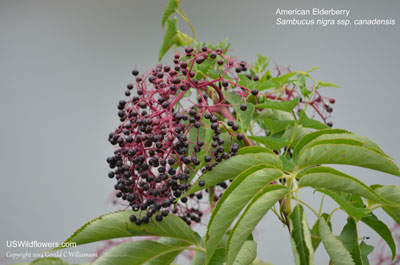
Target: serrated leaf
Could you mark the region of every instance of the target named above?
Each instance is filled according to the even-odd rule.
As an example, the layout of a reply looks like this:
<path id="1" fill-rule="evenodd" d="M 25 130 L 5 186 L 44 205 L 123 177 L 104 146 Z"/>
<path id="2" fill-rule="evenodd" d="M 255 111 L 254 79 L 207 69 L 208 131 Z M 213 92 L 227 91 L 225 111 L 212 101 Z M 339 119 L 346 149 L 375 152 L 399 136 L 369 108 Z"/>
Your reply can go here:
<path id="1" fill-rule="evenodd" d="M 258 192 L 251 201 L 235 225 L 230 234 L 227 241 L 227 265 L 232 265 L 243 244 L 259 222 L 265 215 L 272 206 L 290 191 L 285 187 L 280 185 L 268 185 Z M 270 175 L 267 184 L 278 177 L 279 174 L 274 175 L 266 172 L 265 175 Z M 247 178 L 251 178 L 255 175 L 251 175 Z M 241 198 L 238 196 L 237 200 Z M 242 184 L 237 188 L 240 188 Z M 235 205 L 230 207 L 236 207 Z"/>
<path id="2" fill-rule="evenodd" d="M 374 149 L 378 152 L 382 153 L 384 156 L 384 153 L 378 145 L 371 140 L 367 138 L 350 132 L 342 129 L 324 129 L 322 130 L 313 132 L 306 135 L 301 139 L 295 147 L 293 154 L 293 157 L 295 161 L 298 159 L 298 155 L 301 151 L 317 141 L 322 140 L 330 140 L 339 139 L 346 140 L 352 140 L 360 142 L 364 146 Z"/>
<path id="3" fill-rule="evenodd" d="M 361 256 L 363 264 L 364 265 L 369 265 L 368 255 L 374 250 L 374 247 L 369 245 L 367 245 L 364 241 L 360 243 Z"/>
<path id="4" fill-rule="evenodd" d="M 206 127 L 207 128 L 200 127 L 198 130 L 194 129 L 190 130 L 188 137 L 189 141 L 194 142 L 192 143 L 197 143 L 197 140 L 201 140 L 204 142 L 204 146 L 199 153 L 196 154 L 197 157 L 203 157 L 206 155 L 208 147 L 211 145 L 212 135 L 213 137 L 213 132 L 210 128 Z M 191 171 L 189 175 L 189 179 L 192 180 L 200 169 L 207 163 L 203 159 L 199 160 L 201 161 L 199 165 L 194 167 Z M 196 137 L 199 136 L 198 138 Z"/>
<path id="5" fill-rule="evenodd" d="M 180 218 L 174 215 L 169 215 L 160 222 L 153 220 L 147 224 L 143 224 L 139 226 L 130 222 L 130 216 L 136 213 L 126 210 L 128 211 L 119 211 L 101 216 L 89 222 L 76 231 L 73 235 L 64 242 L 74 242 L 79 245 L 116 238 L 138 236 L 159 236 L 170 237 L 180 239 L 191 243 L 196 244 L 196 237 L 192 229 Z M 53 250 L 62 249 L 61 246 Z"/>
<path id="6" fill-rule="evenodd" d="M 283 170 L 290 172 L 294 171 L 295 165 L 292 159 L 288 159 L 288 158 L 282 155 L 279 156 L 282 162 L 283 168 Z"/>
<path id="7" fill-rule="evenodd" d="M 291 72 L 284 74 L 280 76 L 273 78 L 281 84 L 281 86 L 289 82 L 292 77 L 296 75 L 296 72 Z"/>
<path id="8" fill-rule="evenodd" d="M 176 36 L 178 32 L 178 27 L 177 25 L 178 21 L 176 17 L 172 18 L 174 19 L 167 19 L 167 24 L 165 33 L 162 45 L 161 46 L 159 53 L 159 60 L 160 62 L 163 57 L 174 44 L 174 39 Z"/>
<path id="9" fill-rule="evenodd" d="M 279 110 L 288 112 L 292 112 L 295 107 L 299 104 L 299 99 L 292 99 L 294 100 L 286 101 L 275 101 L 267 100 L 266 102 L 259 104 L 258 103 L 255 107 L 258 109 L 262 109 L 267 108 Z"/>
<path id="10" fill-rule="evenodd" d="M 324 82 L 318 81 L 317 86 L 317 90 L 318 88 L 327 87 L 332 87 L 341 88 L 341 86 L 331 83 L 327 82 Z"/>
<path id="11" fill-rule="evenodd" d="M 177 240 L 179 239 L 171 238 L 161 237 L 157 242 L 167 245 L 174 246 L 178 248 L 176 251 L 174 251 L 155 257 L 148 262 L 144 263 L 147 265 L 150 265 L 171 264 L 175 259 L 182 251 L 182 248 L 189 247 L 191 244 L 185 241 Z"/>
<path id="12" fill-rule="evenodd" d="M 336 191 L 341 192 L 345 192 L 358 195 L 373 201 L 383 203 L 390 203 L 379 196 L 374 190 L 370 188 L 365 184 L 357 179 L 339 171 L 332 168 L 326 167 L 315 167 L 302 172 L 298 177 L 300 179 L 298 184 L 299 188 L 304 187 L 312 187 L 316 189 L 324 188 L 324 189 Z"/>
<path id="13" fill-rule="evenodd" d="M 127 242 L 115 247 L 111 249 L 97 259 L 92 265 L 112 265 L 116 264 L 121 265 L 132 265 L 149 264 L 166 265 L 171 263 L 173 259 L 171 261 L 171 255 L 175 256 L 185 249 L 185 247 L 176 246 L 164 244 L 154 241 L 146 240 L 141 241 Z"/>
<path id="14" fill-rule="evenodd" d="M 323 218 L 320 219 L 319 228 L 320 236 L 323 244 L 332 262 L 336 265 L 355 265 L 351 255 L 347 249 L 346 249 L 341 241 L 334 236 L 326 222 Z"/>
<path id="15" fill-rule="evenodd" d="M 196 251 L 193 258 L 191 262 L 191 265 L 203 265 L 205 261 L 206 257 L 206 253 L 198 251 Z"/>
<path id="16" fill-rule="evenodd" d="M 256 83 L 256 88 L 260 91 L 262 91 L 273 88 L 278 88 L 280 87 L 280 83 L 274 79 L 269 79 L 268 81 L 267 77 L 270 76 L 269 71 L 267 71 L 265 75 L 258 81 Z"/>
<path id="17" fill-rule="evenodd" d="M 226 257 L 225 256 L 225 248 L 218 248 L 213 254 L 213 255 L 208 263 L 208 265 L 223 265 L 225 262 Z"/>
<path id="18" fill-rule="evenodd" d="M 399 176 L 400 176 L 400 171 L 396 165 L 389 158 L 378 151 L 369 147 L 364 146 L 363 143 L 355 140 L 345 139 L 329 139 L 327 140 L 319 140 L 314 142 L 300 152 L 297 160 L 297 164 L 300 169 L 312 166 L 324 164 L 340 164 L 358 166 L 376 170 Z"/>
<path id="19" fill-rule="evenodd" d="M 358 239 L 357 226 L 355 221 L 354 218 L 350 217 L 347 219 L 347 223 L 344 227 L 341 233 L 337 238 L 342 242 L 344 246 L 348 251 L 350 253 L 353 260 L 356 265 L 363 265 L 361 255 L 360 247 L 358 243 Z"/>
<path id="20" fill-rule="evenodd" d="M 257 246 L 256 242 L 248 240 L 242 245 L 242 246 L 235 259 L 233 263 L 233 265 L 248 265 L 252 264 L 253 260 L 256 258 L 257 254 Z"/>
<path id="21" fill-rule="evenodd" d="M 162 23 L 162 27 L 164 27 L 165 23 L 170 16 L 176 12 L 177 12 L 178 6 L 178 1 L 180 0 L 169 0 L 168 3 L 165 8 L 162 16 L 161 23 Z"/>
<path id="22" fill-rule="evenodd" d="M 285 138 L 279 138 L 264 136 L 248 136 L 248 138 L 257 142 L 265 145 L 265 147 L 270 148 L 274 150 L 278 150 L 285 146 L 289 143 L 289 139 Z"/>
<path id="23" fill-rule="evenodd" d="M 360 219 L 367 216 L 371 211 L 370 209 L 366 208 L 355 207 L 354 205 L 339 195 L 339 193 L 331 190 L 323 189 L 317 189 L 318 191 L 323 193 L 327 195 L 339 204 L 344 211 L 350 216 Z"/>
<path id="24" fill-rule="evenodd" d="M 332 134 L 347 133 L 348 131 L 340 129 L 325 129 L 327 130 L 322 130 L 313 132 L 308 134 L 301 138 L 301 139 L 297 144 L 294 149 L 293 154 L 293 158 L 296 162 L 297 160 L 299 152 L 305 147 L 305 146 L 318 137 L 325 134 Z"/>
<path id="25" fill-rule="evenodd" d="M 219 183 L 226 180 L 234 178 L 240 174 L 244 171 L 254 166 L 261 165 L 265 165 L 276 168 L 281 168 L 282 164 L 278 156 L 274 154 L 266 153 L 257 153 L 253 154 L 244 154 L 235 156 L 223 161 L 214 167 L 212 171 L 208 172 L 199 179 L 189 190 L 184 196 L 187 196 L 193 193 L 211 186 L 214 186 Z M 205 180 L 205 184 L 202 188 L 197 184 L 201 180 Z"/>
<path id="26" fill-rule="evenodd" d="M 378 187 L 374 189 L 377 194 L 386 200 L 392 202 L 399 204 L 400 204 L 400 187 L 393 185 L 387 185 L 389 186 Z M 383 208 L 387 214 L 388 214 L 398 223 L 396 224 L 400 224 L 400 207 L 396 207 L 384 206 Z"/>
<path id="27" fill-rule="evenodd" d="M 307 116 L 303 109 L 298 115 L 299 115 L 299 123 L 302 127 L 307 128 L 318 129 L 316 130 L 326 129 L 330 127 L 317 120 L 311 119 L 308 117 Z"/>
<path id="28" fill-rule="evenodd" d="M 302 94 L 305 98 L 308 98 L 311 93 L 311 91 L 307 89 L 306 84 L 306 76 L 309 74 L 305 73 L 307 75 L 302 74 L 298 72 L 297 79 L 292 82 L 300 89 L 300 90 Z"/>
<path id="29" fill-rule="evenodd" d="M 233 221 L 248 202 L 256 193 L 263 189 L 263 187 L 282 176 L 282 172 L 280 170 L 272 168 L 265 168 L 248 174 L 241 174 L 237 177 L 234 180 L 225 191 L 213 211 L 209 221 L 206 236 L 207 259 L 209 260 L 215 250 L 217 245 Z"/>
<path id="30" fill-rule="evenodd" d="M 272 150 L 264 147 L 258 146 L 246 146 L 239 149 L 238 154 L 256 153 L 267 153 L 274 154 Z"/>
<path id="31" fill-rule="evenodd" d="M 243 111 L 240 109 L 240 105 L 244 103 L 241 97 L 235 93 L 228 91 L 223 91 L 224 96 L 226 100 L 230 103 L 236 112 L 237 114 L 237 119 L 239 122 L 243 131 L 246 132 L 255 112 L 255 108 L 253 104 L 248 102 L 246 103 L 247 107 L 247 111 Z"/>
<path id="32" fill-rule="evenodd" d="M 252 103 L 248 102 L 246 103 L 247 107 L 246 111 L 239 110 L 239 112 L 236 112 L 239 114 L 239 118 L 241 122 L 243 132 L 245 132 L 247 131 L 251 121 L 253 120 L 253 118 L 255 111 L 255 107 Z"/>
<path id="33" fill-rule="evenodd" d="M 294 120 L 280 120 L 268 119 L 264 119 L 263 121 L 264 123 L 268 128 L 272 135 L 279 132 L 283 131 L 290 125 L 294 125 Z"/>
<path id="34" fill-rule="evenodd" d="M 311 235 L 304 211 L 301 205 L 296 205 L 292 212 L 289 216 L 289 220 L 291 239 L 292 247 L 295 259 L 296 265 L 305 265 L 314 264 L 314 251 L 311 238 Z"/>
<path id="35" fill-rule="evenodd" d="M 240 74 L 239 77 L 238 84 L 241 86 L 246 87 L 251 90 L 252 89 L 256 87 L 256 82 L 251 79 L 248 78 L 246 74 Z"/>
<path id="36" fill-rule="evenodd" d="M 260 75 L 265 71 L 268 66 L 269 62 L 268 58 L 258 53 L 257 55 L 257 59 L 253 66 L 250 70 L 253 75 Z"/>
<path id="37" fill-rule="evenodd" d="M 386 224 L 381 221 L 372 213 L 369 214 L 369 215 L 361 219 L 362 223 L 363 222 L 371 228 L 382 237 L 382 238 L 388 245 L 391 250 L 392 254 L 392 259 L 394 259 L 396 255 L 396 246 L 392 236 L 392 234 L 390 230 L 387 226 Z"/>
<path id="38" fill-rule="evenodd" d="M 319 231 L 319 225 L 320 219 L 317 219 L 310 232 L 312 236 L 311 240 L 312 242 L 312 246 L 314 250 L 314 252 L 316 251 L 321 242 Z M 326 220 L 324 221 L 328 221 L 329 215 L 330 214 L 324 213 L 320 216 Z M 328 225 L 331 229 L 331 223 L 329 220 Z"/>

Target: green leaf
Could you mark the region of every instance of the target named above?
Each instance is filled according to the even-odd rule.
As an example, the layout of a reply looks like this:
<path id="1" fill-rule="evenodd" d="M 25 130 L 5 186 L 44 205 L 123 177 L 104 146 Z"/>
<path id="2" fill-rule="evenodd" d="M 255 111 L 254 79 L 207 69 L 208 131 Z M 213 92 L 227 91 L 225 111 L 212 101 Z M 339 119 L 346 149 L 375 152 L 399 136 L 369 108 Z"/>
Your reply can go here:
<path id="1" fill-rule="evenodd" d="M 292 247 L 295 259 L 296 265 L 303 265 L 314 264 L 314 251 L 311 238 L 311 235 L 304 211 L 301 205 L 296 205 L 292 212 L 289 216 L 289 220 L 291 239 Z"/>
<path id="2" fill-rule="evenodd" d="M 334 236 L 326 222 L 322 217 L 319 224 L 319 230 L 322 242 L 333 264 L 338 265 L 355 265 L 351 255 L 347 249 L 346 249 L 341 241 Z"/>
<path id="3" fill-rule="evenodd" d="M 310 231 L 312 235 L 311 241 L 312 239 L 312 244 L 314 251 L 315 252 L 320 244 L 321 240 L 320 241 L 319 226 L 320 219 L 317 219 L 315 223 Z M 320 216 L 326 220 L 324 221 L 328 221 L 328 227 L 329 226 L 331 229 L 331 224 L 328 220 L 330 214 L 324 213 Z"/>
<path id="4" fill-rule="evenodd" d="M 171 260 L 171 256 L 175 256 L 185 249 L 185 247 L 169 245 L 160 243 L 155 241 L 147 240 L 142 241 L 126 242 L 115 247 L 108 251 L 97 259 L 92 265 L 112 265 L 116 264 L 121 265 L 130 265 L 151 264 L 164 265 L 170 264 L 173 260 Z"/>
<path id="5" fill-rule="evenodd" d="M 189 36 L 179 31 L 178 26 L 178 21 L 176 17 L 167 20 L 167 25 L 162 45 L 161 46 L 159 53 L 159 60 L 160 62 L 163 57 L 173 45 L 180 46 L 190 45 L 193 41 L 193 39 Z"/>
<path id="6" fill-rule="evenodd" d="M 58 258 L 50 257 L 46 257 L 48 258 L 42 258 L 34 260 L 32 263 L 29 264 L 33 265 L 68 265 L 68 263 Z"/>
<path id="7" fill-rule="evenodd" d="M 211 265 L 223 265 L 225 262 L 225 248 L 218 248 L 213 254 L 213 255 L 210 260 L 208 264 Z"/>
<path id="8" fill-rule="evenodd" d="M 260 91 L 262 91 L 273 88 L 279 88 L 281 84 L 276 80 L 274 79 L 268 79 L 270 76 L 270 74 L 268 70 L 260 80 L 256 82 L 256 88 Z"/>
<path id="9" fill-rule="evenodd" d="M 303 74 L 299 72 L 298 71 L 297 80 L 294 80 L 293 82 L 300 90 L 302 94 L 305 98 L 308 98 L 311 93 L 310 90 L 307 89 L 306 82 L 306 76 L 308 76 L 308 74 L 306 73 Z"/>
<path id="10" fill-rule="evenodd" d="M 160 236 L 176 238 L 195 244 L 197 243 L 195 234 L 191 228 L 180 218 L 174 215 L 169 215 L 163 219 L 163 222 L 158 222 L 154 220 L 151 221 L 147 224 L 143 224 L 139 226 L 130 222 L 130 216 L 135 212 L 126 210 L 128 211 L 119 211 L 101 216 L 89 222 L 76 231 L 73 235 L 64 242 L 74 242 L 78 245 L 116 238 L 138 236 Z M 61 246 L 54 249 L 54 250 L 61 249 Z"/>
<path id="11" fill-rule="evenodd" d="M 268 165 L 269 167 L 280 168 L 283 166 L 278 156 L 274 154 L 266 153 L 257 153 L 255 154 L 244 154 L 235 156 L 223 161 L 216 166 L 212 171 L 208 172 L 199 179 L 189 190 L 184 196 L 187 196 L 198 191 L 217 184 L 223 181 L 234 178 L 243 172 L 251 167 L 259 165 Z M 201 179 L 205 181 L 205 185 L 201 187 L 197 184 Z"/>
<path id="12" fill-rule="evenodd" d="M 313 132 L 306 135 L 298 142 L 294 149 L 293 153 L 293 157 L 295 161 L 297 161 L 298 155 L 299 153 L 305 146 L 318 137 L 325 134 L 334 134 L 347 133 L 348 131 L 340 129 L 325 129 L 327 130 L 322 130 Z"/>
<path id="13" fill-rule="evenodd" d="M 268 128 L 272 135 L 279 132 L 283 131 L 290 125 L 294 125 L 294 120 L 280 120 L 268 119 L 264 119 L 263 121 Z"/>
<path id="14" fill-rule="evenodd" d="M 206 236 L 207 259 L 209 259 L 215 250 L 219 242 L 235 218 L 253 196 L 267 185 L 282 176 L 282 172 L 280 170 L 272 168 L 265 168 L 248 174 L 241 174 L 237 177 L 234 180 L 225 191 L 212 212 L 208 225 Z"/>
<path id="15" fill-rule="evenodd" d="M 168 19 L 167 21 L 167 25 L 164 37 L 163 42 L 160 49 L 159 54 L 159 60 L 160 62 L 163 57 L 174 44 L 174 40 L 178 33 L 178 27 L 177 25 L 178 21 L 176 17 L 172 18 L 174 19 Z"/>
<path id="16" fill-rule="evenodd" d="M 256 153 L 267 153 L 274 154 L 273 151 L 267 148 L 259 146 L 246 146 L 239 149 L 238 154 Z"/>
<path id="17" fill-rule="evenodd" d="M 358 195 L 376 202 L 386 203 L 390 203 L 382 198 L 372 189 L 357 179 L 339 171 L 332 168 L 326 167 L 315 167 L 302 172 L 298 177 L 300 179 L 298 184 L 299 188 L 304 187 L 312 187 L 316 189 L 320 189 L 323 188 L 329 190 L 341 192 L 345 192 Z"/>
<path id="18" fill-rule="evenodd" d="M 366 217 L 362 218 L 361 221 L 363 222 L 371 228 L 381 236 L 383 240 L 387 243 L 391 250 L 392 254 L 392 259 L 394 259 L 396 255 L 396 246 L 392 236 L 392 234 L 390 230 L 386 225 L 386 224 L 381 221 L 372 213 L 371 213 Z"/>
<path id="19" fill-rule="evenodd" d="M 341 233 L 337 238 L 342 242 L 344 246 L 348 251 L 351 255 L 353 260 L 356 265 L 363 265 L 362 263 L 360 247 L 358 243 L 358 237 L 356 221 L 351 217 L 347 218 L 347 223 L 344 227 Z"/>
<path id="20" fill-rule="evenodd" d="M 292 172 L 294 170 L 295 166 L 295 164 L 294 164 L 292 159 L 288 159 L 288 158 L 282 155 L 279 156 L 282 162 L 283 168 L 283 170 L 290 172 Z"/>
<path id="21" fill-rule="evenodd" d="M 238 84 L 241 86 L 246 87 L 251 90 L 252 89 L 256 87 L 256 82 L 253 80 L 248 78 L 246 74 L 240 74 L 239 77 Z"/>
<path id="22" fill-rule="evenodd" d="M 257 54 L 257 59 L 253 66 L 250 70 L 253 75 L 260 75 L 265 71 L 268 66 L 269 62 L 268 58 L 260 54 Z"/>
<path id="23" fill-rule="evenodd" d="M 196 251 L 193 258 L 191 262 L 191 265 L 203 265 L 206 259 L 206 254 L 204 252 Z"/>
<path id="24" fill-rule="evenodd" d="M 164 27 L 165 23 L 170 16 L 176 12 L 177 12 L 178 6 L 178 1 L 180 0 L 169 0 L 167 5 L 164 10 L 161 21 L 162 25 L 162 27 Z"/>
<path id="25" fill-rule="evenodd" d="M 340 164 L 358 166 L 372 169 L 384 172 L 398 176 L 400 176 L 400 172 L 397 166 L 389 158 L 378 151 L 369 147 L 363 146 L 363 143 L 354 140 L 344 139 L 336 139 L 330 140 L 319 140 L 314 142 L 300 152 L 297 161 L 298 167 L 302 169 L 311 166 L 326 164 Z"/>
<path id="26" fill-rule="evenodd" d="M 282 120 L 294 120 L 294 119 L 291 113 L 289 112 L 273 109 L 265 108 L 267 109 L 263 109 L 258 115 L 260 119 L 265 119 Z"/>
<path id="27" fill-rule="evenodd" d="M 303 137 L 295 147 L 293 154 L 295 161 L 297 161 L 299 153 L 303 150 L 311 146 L 311 145 L 315 145 L 317 141 L 324 140 L 354 140 L 360 143 L 353 143 L 373 149 L 383 155 L 387 156 L 378 145 L 371 140 L 367 138 L 350 132 L 345 130 L 339 129 L 324 129 L 322 130 L 313 132 L 308 134 Z"/>
<path id="28" fill-rule="evenodd" d="M 239 110 L 237 113 L 239 114 L 239 119 L 241 120 L 242 128 L 243 132 L 246 132 L 250 124 L 250 123 L 253 119 L 253 118 L 255 111 L 255 107 L 252 103 L 248 102 L 246 103 L 247 107 L 246 111 Z M 239 108 L 240 110 L 240 107 Z"/>
<path id="29" fill-rule="evenodd" d="M 201 127 L 196 130 L 197 129 L 191 129 L 188 135 L 188 138 L 190 142 L 197 143 L 198 139 L 200 139 L 204 142 L 204 146 L 199 153 L 196 154 L 197 157 L 203 157 L 207 154 L 207 150 L 211 144 L 212 137 L 213 135 L 213 131 L 208 127 L 205 128 Z M 191 171 L 189 175 L 189 179 L 192 180 L 196 175 L 199 170 L 205 166 L 206 162 L 203 159 L 199 160 L 201 161 L 199 165 L 194 167 Z M 190 155 L 195 155 L 194 153 Z"/>
<path id="30" fill-rule="evenodd" d="M 265 136 L 248 136 L 248 138 L 257 142 L 263 144 L 267 147 L 276 150 L 278 150 L 285 146 L 289 143 L 289 140 L 285 138 L 276 138 Z"/>
<path id="31" fill-rule="evenodd" d="M 268 185 L 262 189 L 259 193 L 256 194 L 243 213 L 235 225 L 230 234 L 227 241 L 227 265 L 232 265 L 243 244 L 259 222 L 265 215 L 272 206 L 289 192 L 287 188 L 281 185 Z M 264 178 L 269 175 L 267 182 L 263 181 L 265 186 L 280 175 L 273 172 L 269 172 L 265 169 L 265 173 L 261 173 L 262 170 L 255 173 L 256 174 L 260 173 L 259 176 L 264 175 Z M 235 205 L 226 201 L 224 209 L 238 207 Z M 230 197 L 235 197 L 234 200 L 240 200 L 241 196 L 235 196 L 236 194 L 232 193 Z M 253 193 L 255 189 L 248 187 L 249 193 Z M 241 202 L 241 206 L 245 204 L 250 196 L 247 196 L 245 202 Z M 246 178 L 255 178 L 254 173 Z M 240 189 L 246 180 L 237 188 Z M 263 183 L 261 182 L 256 186 L 261 186 Z M 252 183 L 247 180 L 248 185 Z M 209 232 L 213 234 L 215 230 Z M 242 191 L 246 191 L 243 188 Z"/>
<path id="32" fill-rule="evenodd" d="M 249 265 L 253 262 L 257 255 L 257 244 L 253 241 L 247 240 L 243 245 L 237 255 L 233 263 L 233 265 Z"/>
<path id="33" fill-rule="evenodd" d="M 225 262 L 225 249 L 224 247 L 220 247 L 218 248 L 217 248 L 210 260 L 209 264 L 214 265 L 223 265 Z M 202 265 L 205 263 L 206 259 L 206 253 L 198 251 L 196 251 L 191 263 L 191 265 Z"/>
<path id="34" fill-rule="evenodd" d="M 388 157 L 382 150 L 378 145 L 371 140 L 365 137 L 355 134 L 348 132 L 340 132 L 342 133 L 337 133 L 323 134 L 314 139 L 307 144 L 304 148 L 304 149 L 313 145 L 317 144 L 317 142 L 322 142 L 320 141 L 326 140 L 327 143 L 329 139 L 330 140 L 340 140 L 342 141 L 349 140 L 349 142 L 356 144 L 354 145 L 359 145 L 367 147 L 373 149 L 379 153 Z M 322 130 L 325 131 L 326 133 L 326 130 Z"/>
<path id="35" fill-rule="evenodd" d="M 362 262 L 363 262 L 363 265 L 369 265 L 368 255 L 374 250 L 374 247 L 369 245 L 367 245 L 364 241 L 362 242 L 361 242 L 360 246 Z"/>
<path id="36" fill-rule="evenodd" d="M 253 116 L 255 112 L 255 108 L 254 105 L 248 102 L 246 103 L 247 107 L 247 111 L 243 111 L 240 109 L 240 105 L 244 103 L 241 97 L 235 93 L 228 91 L 223 91 L 223 94 L 225 98 L 232 106 L 236 112 L 237 114 L 237 119 L 238 119 L 242 129 L 244 132 L 247 131 L 249 125 L 252 120 Z M 244 78 L 248 79 L 247 77 Z"/>
<path id="37" fill-rule="evenodd" d="M 379 187 L 375 189 L 375 192 L 380 196 L 386 200 L 395 203 L 400 204 L 400 187 L 393 185 L 389 185 L 387 186 Z M 400 207 L 396 207 L 384 206 L 383 208 L 387 214 L 388 213 L 397 223 L 398 224 L 400 224 Z"/>
<path id="38" fill-rule="evenodd" d="M 290 77 L 291 78 L 296 75 L 296 72 L 290 72 L 288 73 L 287 73 L 277 77 L 275 77 L 275 80 L 279 82 L 281 86 L 282 86 L 290 81 Z"/>
<path id="39" fill-rule="evenodd" d="M 303 109 L 298 115 L 299 115 L 299 123 L 302 127 L 307 128 L 317 129 L 318 130 L 330 128 L 325 124 L 321 123 L 320 121 L 308 118 Z"/>
<path id="40" fill-rule="evenodd" d="M 258 103 L 255 107 L 258 109 L 262 109 L 267 108 L 279 110 L 288 112 L 292 112 L 295 107 L 299 104 L 299 99 L 292 99 L 294 100 L 286 101 L 275 101 L 267 100 L 266 102 L 259 104 Z"/>
<path id="41" fill-rule="evenodd" d="M 327 195 L 339 204 L 341 208 L 342 209 L 350 216 L 360 219 L 367 216 L 371 211 L 370 209 L 366 208 L 355 207 L 353 204 L 346 200 L 341 196 L 340 197 L 339 193 L 331 190 L 325 189 L 317 189 L 318 191 L 323 193 Z"/>
<path id="42" fill-rule="evenodd" d="M 327 87 L 333 87 L 340 88 L 342 87 L 335 84 L 327 82 L 324 82 L 318 81 L 317 86 L 317 90 L 318 88 Z"/>

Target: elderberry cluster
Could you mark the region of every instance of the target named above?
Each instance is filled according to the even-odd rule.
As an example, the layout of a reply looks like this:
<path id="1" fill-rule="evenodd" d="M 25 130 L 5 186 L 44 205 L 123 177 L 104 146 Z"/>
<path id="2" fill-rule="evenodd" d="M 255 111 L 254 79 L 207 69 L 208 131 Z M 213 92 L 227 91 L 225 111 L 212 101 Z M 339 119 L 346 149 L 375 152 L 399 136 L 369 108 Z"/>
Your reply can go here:
<path id="1" fill-rule="evenodd" d="M 197 173 L 210 171 L 220 162 L 237 154 L 240 145 L 234 142 L 233 135 L 241 142 L 245 136 L 238 131 L 239 127 L 232 119 L 226 119 L 227 112 L 232 116 L 232 112 L 228 107 L 224 113 L 219 108 L 228 104 L 223 97 L 220 88 L 229 86 L 228 81 L 222 78 L 210 82 L 205 79 L 195 78 L 196 74 L 192 71 L 194 64 L 200 65 L 206 60 L 217 60 L 218 66 L 225 65 L 227 71 L 235 69 L 236 74 L 247 70 L 245 63 L 227 59 L 220 49 L 212 50 L 206 47 L 198 51 L 190 47 L 185 50 L 184 59 L 178 54 L 174 55 L 173 65 L 159 65 L 142 75 L 136 70 L 131 71 L 136 82 L 128 84 L 125 93 L 126 99 L 118 102 L 118 116 L 121 123 L 116 130 L 109 134 L 109 142 L 116 147 L 114 154 L 106 159 L 111 170 L 107 176 L 116 179 L 115 189 L 117 197 L 127 202 L 132 210 L 139 213 L 131 215 L 131 221 L 137 224 L 147 223 L 154 217 L 156 221 L 160 221 L 170 213 L 180 216 L 186 223 L 199 222 L 203 214 L 200 208 L 200 201 L 203 197 L 202 191 L 187 197 L 181 197 L 190 188 Z M 222 182 L 213 190 L 216 201 L 221 195 L 222 190 L 227 188 L 227 183 Z M 200 129 L 206 128 L 211 132 L 210 142 L 200 138 Z M 185 95 L 188 90 L 194 90 L 199 96 L 195 104 L 190 97 Z M 228 135 L 228 143 L 220 136 L 224 133 Z M 247 105 L 241 104 L 240 109 L 245 112 Z M 204 186 L 202 179 L 197 185 Z M 215 90 L 208 90 L 209 86 Z"/>

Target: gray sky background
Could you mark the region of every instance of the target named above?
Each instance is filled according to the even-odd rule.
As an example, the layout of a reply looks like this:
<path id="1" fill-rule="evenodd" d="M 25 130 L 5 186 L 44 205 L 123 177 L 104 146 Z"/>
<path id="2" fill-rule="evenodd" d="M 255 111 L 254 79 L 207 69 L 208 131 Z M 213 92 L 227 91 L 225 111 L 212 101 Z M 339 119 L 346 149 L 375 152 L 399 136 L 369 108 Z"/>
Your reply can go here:
<path id="1" fill-rule="evenodd" d="M 108 170 L 104 159 L 113 151 L 107 140 L 108 133 L 117 125 L 116 106 L 124 91 L 125 86 L 132 78 L 129 72 L 136 66 L 143 71 L 157 63 L 158 52 L 163 35 L 160 19 L 166 1 L 145 0 L 0 0 L 0 156 L 1 174 L 0 197 L 0 259 L 10 250 L 6 248 L 6 240 L 62 241 L 87 221 L 113 209 L 106 201 L 114 185 L 106 176 Z M 195 27 L 198 39 L 215 43 L 225 38 L 232 42 L 232 54 L 251 62 L 255 60 L 257 52 L 267 56 L 279 65 L 290 66 L 292 70 L 305 70 L 319 65 L 313 76 L 318 80 L 340 84 L 343 88 L 323 88 L 322 93 L 336 98 L 332 120 L 335 127 L 345 128 L 373 139 L 399 164 L 400 158 L 398 103 L 400 94 L 398 82 L 400 54 L 398 48 L 400 41 L 400 2 L 395 0 L 379 1 L 362 0 L 348 1 L 287 1 L 184 0 L 182 6 Z M 396 26 L 305 27 L 275 26 L 275 8 L 314 8 L 351 9 L 350 19 L 365 18 L 396 18 Z M 294 264 L 286 230 L 269 214 L 258 228 L 256 238 L 259 243 L 259 258 L 278 264 Z M 400 184 L 397 178 L 372 171 L 343 167 L 344 171 L 359 177 L 367 183 Z M 321 247 L 317 254 L 317 264 L 328 264 L 328 259 Z M 363 227 L 360 232 L 372 237 L 369 244 L 377 244 L 376 235 Z M 314 201 L 319 197 L 306 190 L 303 194 L 307 200 Z M 337 233 L 345 220 L 340 220 L 334 228 Z M 95 246 L 91 245 L 79 249 L 94 250 Z M 381 219 L 390 220 L 382 212 Z M 181 23 L 183 31 L 188 28 Z M 180 264 L 188 264 L 184 259 Z"/>

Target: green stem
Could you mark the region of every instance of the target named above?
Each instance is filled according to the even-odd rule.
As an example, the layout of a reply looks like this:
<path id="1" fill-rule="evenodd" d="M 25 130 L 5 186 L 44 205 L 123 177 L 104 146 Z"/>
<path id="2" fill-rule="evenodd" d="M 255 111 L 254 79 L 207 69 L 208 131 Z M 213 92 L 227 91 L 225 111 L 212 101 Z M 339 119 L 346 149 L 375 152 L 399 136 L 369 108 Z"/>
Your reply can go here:
<path id="1" fill-rule="evenodd" d="M 303 205 L 310 209 L 318 218 L 320 218 L 320 214 L 319 214 L 309 205 L 305 202 L 299 199 L 297 200 Z"/>
<path id="2" fill-rule="evenodd" d="M 291 212 L 291 192 L 289 192 L 286 196 L 284 212 L 285 212 L 285 214 L 289 215 Z M 287 187 L 291 190 L 292 183 L 292 179 L 290 178 L 288 178 L 287 181 Z"/>
<path id="3" fill-rule="evenodd" d="M 178 6 L 179 10 L 176 12 L 184 19 L 191 29 L 193 37 L 193 40 L 195 40 L 195 31 L 193 26 L 187 16 L 184 12 L 180 4 L 180 1 L 178 1 Z"/>
<path id="4" fill-rule="evenodd" d="M 195 248 L 193 247 L 188 247 L 184 249 L 188 250 L 192 250 L 195 251 L 206 252 L 206 250 L 204 248 L 200 247 Z"/>
<path id="5" fill-rule="evenodd" d="M 334 209 L 330 214 L 327 219 L 327 222 L 329 222 L 332 216 L 336 211 L 342 209 L 339 207 L 335 209 Z"/>
<path id="6" fill-rule="evenodd" d="M 321 200 L 319 211 L 319 215 L 323 214 L 322 213 L 322 209 L 325 196 L 323 193 Z"/>
<path id="7" fill-rule="evenodd" d="M 315 80 L 309 75 L 306 76 L 309 77 L 313 82 L 313 89 L 310 99 L 312 99 L 313 98 L 315 93 L 318 88 L 319 87 L 315 84 Z M 305 112 L 310 102 L 308 99 L 307 101 L 304 108 L 304 112 Z"/>
<path id="8" fill-rule="evenodd" d="M 298 123 L 296 116 L 293 112 L 293 110 L 291 113 L 293 117 L 295 122 L 293 132 L 290 139 L 289 144 L 288 144 L 286 149 L 284 153 L 284 155 L 285 157 L 290 147 L 294 141 L 296 136 L 297 131 Z"/>

